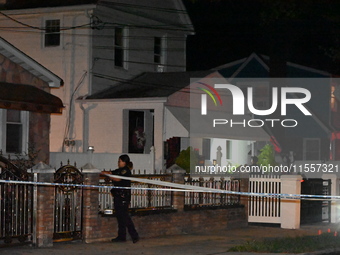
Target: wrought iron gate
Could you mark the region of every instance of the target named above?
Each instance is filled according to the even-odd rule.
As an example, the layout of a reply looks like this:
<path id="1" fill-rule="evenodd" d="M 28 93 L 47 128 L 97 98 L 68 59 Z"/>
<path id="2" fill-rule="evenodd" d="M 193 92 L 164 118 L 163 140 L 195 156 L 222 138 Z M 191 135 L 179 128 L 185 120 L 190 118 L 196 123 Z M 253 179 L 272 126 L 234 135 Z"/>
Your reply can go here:
<path id="1" fill-rule="evenodd" d="M 13 240 L 17 240 L 21 243 L 32 241 L 33 229 L 33 187 L 30 185 L 7 183 L 0 183 L 0 238 L 4 243 L 8 244 L 13 242 Z M 5 180 L 10 180 L 29 181 L 33 177 L 24 170 L 20 169 L 2 156 L 0 156 L 0 179 Z"/>
<path id="2" fill-rule="evenodd" d="M 82 188 L 68 185 L 69 186 L 56 186 L 55 193 L 54 235 L 54 242 L 67 241 L 74 240 L 82 238 Z M 83 176 L 79 170 L 75 167 L 70 165 L 66 165 L 58 169 L 55 174 L 55 183 L 76 184 L 83 184 Z"/>
<path id="3" fill-rule="evenodd" d="M 301 224 L 307 224 L 320 222 L 325 221 L 329 221 L 330 219 L 329 215 L 330 211 L 329 206 L 330 208 L 330 203 L 319 200 L 301 200 Z M 304 179 L 301 186 L 301 194 L 320 195 L 327 195 L 326 193 L 330 194 L 329 190 L 330 186 L 330 182 L 326 181 L 322 179 Z M 325 210 L 327 210 L 327 214 L 324 214 Z"/>

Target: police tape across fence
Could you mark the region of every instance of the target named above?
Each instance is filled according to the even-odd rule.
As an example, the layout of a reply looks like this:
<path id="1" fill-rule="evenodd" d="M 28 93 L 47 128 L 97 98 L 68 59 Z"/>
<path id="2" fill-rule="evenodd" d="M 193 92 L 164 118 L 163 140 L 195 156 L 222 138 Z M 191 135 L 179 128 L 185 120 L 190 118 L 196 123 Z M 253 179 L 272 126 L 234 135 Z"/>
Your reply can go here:
<path id="1" fill-rule="evenodd" d="M 0 183 L 17 184 L 21 184 L 41 186 L 66 186 L 70 187 L 91 188 L 109 188 L 138 190 L 158 190 L 176 192 L 197 192 L 218 193 L 234 195 L 253 196 L 284 199 L 319 200 L 329 201 L 336 200 L 340 200 L 340 196 L 322 195 L 295 194 L 271 193 L 261 193 L 249 192 L 233 191 L 210 188 L 191 185 L 181 184 L 162 181 L 153 180 L 141 178 L 120 176 L 116 175 L 106 174 L 101 174 L 111 178 L 115 178 L 128 180 L 136 182 L 144 183 L 161 186 L 170 187 L 170 188 L 134 187 L 121 187 L 113 186 L 80 184 L 70 183 L 56 183 L 27 181 L 7 180 L 1 180 L 0 178 Z"/>

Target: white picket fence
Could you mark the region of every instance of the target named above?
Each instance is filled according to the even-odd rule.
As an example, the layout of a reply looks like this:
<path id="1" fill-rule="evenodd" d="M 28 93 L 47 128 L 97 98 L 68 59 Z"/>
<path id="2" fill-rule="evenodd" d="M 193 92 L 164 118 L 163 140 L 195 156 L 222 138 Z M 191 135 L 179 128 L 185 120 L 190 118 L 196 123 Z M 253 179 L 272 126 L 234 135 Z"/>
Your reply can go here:
<path id="1" fill-rule="evenodd" d="M 281 223 L 280 213 L 281 207 L 281 203 L 280 198 L 268 197 L 250 196 L 248 203 L 248 221 L 254 223 Z M 256 193 L 281 193 L 281 180 L 279 176 L 251 176 L 249 179 L 249 192 Z"/>

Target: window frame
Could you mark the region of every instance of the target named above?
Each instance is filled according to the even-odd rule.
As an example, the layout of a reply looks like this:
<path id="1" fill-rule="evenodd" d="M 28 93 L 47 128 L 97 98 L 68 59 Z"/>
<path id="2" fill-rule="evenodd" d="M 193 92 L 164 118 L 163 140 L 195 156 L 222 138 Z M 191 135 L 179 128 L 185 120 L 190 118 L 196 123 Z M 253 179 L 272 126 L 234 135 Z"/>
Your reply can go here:
<path id="1" fill-rule="evenodd" d="M 62 35 L 61 31 L 62 23 L 60 18 L 54 17 L 56 18 L 50 17 L 52 18 L 48 18 L 44 19 L 43 23 L 43 27 L 45 28 L 44 34 L 43 32 L 43 48 L 52 48 L 61 47 Z M 47 22 L 49 22 L 50 21 L 59 21 L 59 31 L 54 33 L 55 32 L 51 32 L 49 34 L 46 30 L 47 30 Z M 59 44 L 51 44 L 47 45 L 46 43 L 47 43 L 46 37 L 49 35 L 53 35 L 51 34 L 58 34 L 59 36 Z"/>
<path id="2" fill-rule="evenodd" d="M 154 36 L 153 41 L 153 62 L 155 66 L 155 71 L 159 71 L 159 66 L 162 66 L 162 72 L 166 71 L 165 68 L 166 63 L 167 51 L 166 46 L 167 48 L 167 42 L 166 35 L 162 35 L 164 36 Z M 159 47 L 159 52 L 156 52 L 156 39 L 158 39 L 160 40 Z M 155 61 L 156 57 L 160 58 L 159 59 L 159 62 Z"/>
<path id="3" fill-rule="evenodd" d="M 119 26 L 114 28 L 114 32 L 113 53 L 114 66 L 115 68 L 119 68 L 127 70 L 128 68 L 128 28 Z M 117 33 L 117 29 L 121 29 L 122 31 L 122 36 L 121 41 L 122 41 L 121 45 L 117 45 L 116 43 L 117 39 L 116 37 Z M 116 62 L 116 52 L 117 50 L 121 50 L 122 52 L 122 56 L 121 65 L 118 65 Z"/>
<path id="4" fill-rule="evenodd" d="M 28 149 L 29 137 L 29 112 L 27 111 L 20 111 L 20 119 L 22 127 L 21 134 L 22 141 L 21 142 L 21 150 L 20 154 L 24 154 L 25 151 L 26 153 Z M 5 155 L 16 155 L 17 153 L 12 152 L 8 153 L 7 150 L 6 145 L 7 131 L 7 123 L 8 125 L 7 118 L 7 109 L 0 109 L 0 118 L 1 122 L 0 127 L 0 144 L 2 152 Z"/>
<path id="5" fill-rule="evenodd" d="M 303 141 L 303 160 L 320 160 L 321 158 L 321 142 L 320 138 L 304 138 Z M 307 145 L 308 141 L 318 141 L 318 158 L 314 159 L 308 159 L 307 156 L 307 151 L 308 147 L 309 149 L 312 147 L 308 146 Z"/>

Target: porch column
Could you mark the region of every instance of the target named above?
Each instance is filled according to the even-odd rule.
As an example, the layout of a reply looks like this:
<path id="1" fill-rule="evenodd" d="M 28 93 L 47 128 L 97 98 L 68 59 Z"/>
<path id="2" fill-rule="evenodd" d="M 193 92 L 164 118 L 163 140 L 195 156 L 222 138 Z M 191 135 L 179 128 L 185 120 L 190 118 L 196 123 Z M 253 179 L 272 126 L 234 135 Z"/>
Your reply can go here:
<path id="1" fill-rule="evenodd" d="M 281 199 L 281 228 L 290 229 L 296 229 L 300 228 L 300 208 L 301 204 L 300 199 Z M 301 194 L 301 185 L 302 175 L 281 175 L 281 194 Z"/>
<path id="2" fill-rule="evenodd" d="M 331 185 L 330 194 L 328 195 L 334 196 L 338 196 L 339 194 L 339 179 L 336 174 L 323 174 L 322 177 L 323 180 L 330 180 Z M 331 223 L 336 223 L 340 222 L 340 218 L 339 216 L 340 212 L 339 208 L 338 208 L 340 204 L 338 200 L 334 200 L 329 203 L 331 203 L 330 210 Z"/>
<path id="3" fill-rule="evenodd" d="M 34 195 L 33 218 L 33 243 L 38 247 L 53 247 L 54 220 L 54 209 L 55 203 L 54 186 L 45 186 L 39 185 L 34 187 Z M 55 170 L 48 165 L 42 162 L 41 162 L 31 168 L 34 175 L 34 180 L 40 182 L 53 183 Z"/>

